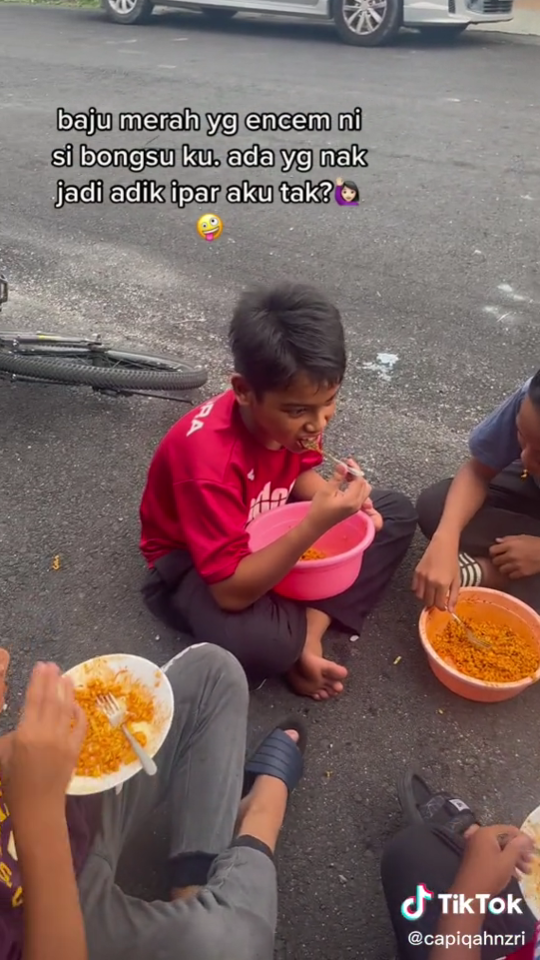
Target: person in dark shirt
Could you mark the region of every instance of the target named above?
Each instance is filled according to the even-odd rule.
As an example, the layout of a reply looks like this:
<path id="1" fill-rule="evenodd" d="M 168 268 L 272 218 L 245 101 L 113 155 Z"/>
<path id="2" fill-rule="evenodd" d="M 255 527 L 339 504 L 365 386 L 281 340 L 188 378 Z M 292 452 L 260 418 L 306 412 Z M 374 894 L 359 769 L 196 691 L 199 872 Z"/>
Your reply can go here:
<path id="1" fill-rule="evenodd" d="M 452 480 L 440 481 L 422 492 L 417 505 L 420 528 L 430 542 L 415 572 L 412 589 L 426 605 L 454 609 L 460 587 L 489 587 L 510 593 L 540 612 L 540 370 L 510 395 L 473 430 L 469 440 L 470 457 Z"/>
<path id="2" fill-rule="evenodd" d="M 347 362 L 344 330 L 338 308 L 320 291 L 298 283 L 245 292 L 234 310 L 229 332 L 235 371 L 231 389 L 203 404 L 176 423 L 158 446 L 150 467 L 141 504 L 141 549 L 150 569 L 142 592 L 148 607 L 159 619 L 190 636 L 222 645 L 238 658 L 255 687 L 267 678 L 285 675 L 296 693 L 322 701 L 342 692 L 348 670 L 323 655 L 323 638 L 331 624 L 358 635 L 404 558 L 417 527 L 414 507 L 403 493 L 386 489 L 372 489 L 362 474 L 353 477 L 343 464 L 328 482 L 316 470 L 324 458 L 319 449 L 324 432 L 334 416 Z M 303 555 L 327 530 L 363 509 L 373 520 L 377 532 L 355 583 L 338 595 L 306 604 L 278 596 L 274 589 Z M 304 520 L 262 550 L 250 553 L 248 523 L 262 513 L 284 505 L 290 498 L 312 503 Z M 356 402 L 361 423 L 361 395 Z M 366 449 L 370 438 L 357 440 Z"/>
<path id="3" fill-rule="evenodd" d="M 159 771 L 151 778 L 140 772 L 117 790 L 90 797 L 66 797 L 66 791 L 76 765 L 86 730 L 85 717 L 76 704 L 72 682 L 53 664 L 37 664 L 29 685 L 21 721 L 15 731 L 0 738 L 0 960 L 149 960 L 152 956 L 164 960 L 222 960 L 224 945 L 235 960 L 273 960 L 277 897 L 273 854 L 290 794 L 302 776 L 306 731 L 296 718 L 277 725 L 245 765 L 245 750 L 248 689 L 244 671 L 230 654 L 213 645 L 200 644 L 183 651 L 165 668 L 175 696 L 175 712 L 169 735 L 155 758 Z M 172 803 L 172 835 L 169 868 L 171 900 L 148 903 L 125 895 L 115 883 L 116 866 L 129 833 L 150 823 L 154 809 L 168 797 Z"/>

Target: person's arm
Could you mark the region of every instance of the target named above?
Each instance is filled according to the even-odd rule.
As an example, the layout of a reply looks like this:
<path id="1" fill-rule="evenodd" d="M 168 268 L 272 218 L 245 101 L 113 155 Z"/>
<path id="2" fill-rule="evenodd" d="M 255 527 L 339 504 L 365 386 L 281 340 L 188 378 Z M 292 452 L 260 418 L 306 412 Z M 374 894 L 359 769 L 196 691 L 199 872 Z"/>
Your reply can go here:
<path id="1" fill-rule="evenodd" d="M 457 474 L 449 490 L 445 507 L 436 535 L 447 543 L 457 544 L 462 531 L 484 503 L 490 483 L 497 474 L 519 457 L 521 452 L 519 443 L 516 419 L 526 392 L 527 383 L 506 399 L 472 431 L 469 441 L 470 459 Z"/>
<path id="2" fill-rule="evenodd" d="M 76 703 L 72 685 L 54 665 L 37 664 L 27 692 L 22 718 L 17 729 L 10 738 L 4 738 L 0 755 L 2 785 L 11 815 L 24 889 L 24 927 L 23 960 L 88 960 L 85 932 L 71 852 L 66 815 L 66 790 L 76 764 L 84 738 L 86 726 L 84 715 Z"/>
<path id="3" fill-rule="evenodd" d="M 314 496 L 309 513 L 299 524 L 268 546 L 245 557 L 239 563 L 231 577 L 210 585 L 211 594 L 222 609 L 230 611 L 240 611 L 247 608 L 276 586 L 292 568 L 304 553 L 316 540 L 337 523 L 358 511 L 369 497 L 371 489 L 364 478 L 353 478 L 348 483 L 347 489 L 342 493 L 341 487 L 345 479 L 346 467 L 337 468 L 332 480 L 323 482 Z"/>
<path id="4" fill-rule="evenodd" d="M 210 585 L 210 591 L 221 609 L 233 612 L 238 612 L 250 606 L 278 584 L 290 571 L 304 553 L 328 528 L 319 524 L 315 518 L 309 515 L 295 527 L 269 545 L 243 558 L 238 565 L 233 575 L 225 580 Z"/>
<path id="5" fill-rule="evenodd" d="M 58 804 L 50 810 L 42 806 L 38 796 L 26 811 L 21 810 L 13 816 L 16 848 L 21 870 L 24 893 L 24 937 L 23 960 L 88 960 L 84 925 L 73 864 L 64 804 Z"/>
<path id="6" fill-rule="evenodd" d="M 297 500 L 306 501 L 312 500 L 316 493 L 320 490 L 325 488 L 328 481 L 314 469 L 310 469 L 301 474 L 298 478 L 293 488 L 292 494 Z"/>
<path id="7" fill-rule="evenodd" d="M 466 526 L 479 510 L 485 501 L 490 483 L 496 475 L 498 471 L 484 465 L 473 457 L 460 468 L 449 489 L 443 513 L 433 540 L 442 542 L 450 549 L 458 550 L 460 536 Z"/>
<path id="8" fill-rule="evenodd" d="M 484 919 L 478 908 L 473 914 L 455 914 L 451 913 L 441 916 L 436 933 L 437 937 L 444 937 L 443 943 L 435 946 L 429 954 L 429 960 L 481 960 L 482 951 L 481 946 L 473 945 L 475 936 L 481 933 Z M 464 934 L 471 937 L 470 946 L 459 942 L 457 936 L 459 932 L 462 941 Z M 459 885 L 448 890 L 450 894 L 463 894 L 464 892 Z"/>
<path id="9" fill-rule="evenodd" d="M 460 538 L 463 530 L 485 501 L 490 480 L 498 473 L 473 458 L 461 467 L 449 488 L 442 516 L 437 529 L 434 534 L 415 570 L 412 587 L 417 597 L 428 607 L 436 607 L 453 611 L 458 598 L 461 582 L 459 559 Z"/>
<path id="10" fill-rule="evenodd" d="M 516 424 L 516 420 L 524 394 L 523 387 L 508 398 L 473 430 L 469 440 L 470 458 L 458 472 L 450 487 L 439 524 L 414 574 L 413 589 L 416 595 L 427 606 L 453 610 L 458 598 L 461 582 L 458 556 L 461 533 L 484 503 L 491 480 L 500 472 L 520 456 L 520 448 Z"/>
<path id="11" fill-rule="evenodd" d="M 463 937 L 466 933 L 472 937 L 481 933 L 486 914 L 481 912 L 481 902 L 475 899 L 479 895 L 488 900 L 500 894 L 507 886 L 517 870 L 529 873 L 533 849 L 533 840 L 512 826 L 496 825 L 478 829 L 466 842 L 464 858 L 453 885 L 447 893 L 462 895 L 470 904 L 474 912 L 459 914 L 441 914 L 435 935 L 444 939 L 429 952 L 429 960 L 481 960 L 482 946 L 463 944 Z M 457 933 L 461 934 L 461 942 L 455 942 Z"/>

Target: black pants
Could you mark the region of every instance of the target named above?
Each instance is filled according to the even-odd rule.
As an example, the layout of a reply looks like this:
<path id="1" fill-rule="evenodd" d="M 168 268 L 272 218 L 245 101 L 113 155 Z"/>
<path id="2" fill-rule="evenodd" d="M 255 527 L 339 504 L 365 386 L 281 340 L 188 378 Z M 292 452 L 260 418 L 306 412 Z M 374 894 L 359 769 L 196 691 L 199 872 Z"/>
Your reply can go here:
<path id="1" fill-rule="evenodd" d="M 460 549 L 476 558 L 489 556 L 489 550 L 497 538 L 524 534 L 540 537 L 540 488 L 532 478 L 522 479 L 523 466 L 517 461 L 493 479 L 485 503 L 463 531 L 460 543 Z M 426 537 L 431 539 L 437 528 L 442 515 L 448 491 L 452 480 L 448 479 L 435 484 L 421 493 L 417 505 L 419 526 Z M 540 574 L 510 583 L 509 592 L 540 612 Z"/>
<path id="2" fill-rule="evenodd" d="M 359 635 L 365 619 L 379 600 L 409 548 L 416 528 L 416 515 L 413 505 L 404 495 L 391 491 L 374 491 L 371 498 L 384 519 L 384 525 L 365 555 L 359 577 L 349 589 L 336 597 L 305 604 L 283 598 L 274 593 L 267 594 L 247 609 L 237 613 L 224 611 L 218 606 L 207 585 L 194 569 L 190 555 L 185 551 L 176 551 L 158 561 L 141 590 L 147 606 L 155 616 L 172 627 L 199 641 L 210 641 L 228 650 L 239 660 L 252 684 L 286 673 L 300 657 L 306 637 L 306 607 L 311 606 L 327 613 L 334 623 Z"/>
<path id="3" fill-rule="evenodd" d="M 433 947 L 430 937 L 435 934 L 441 912 L 442 902 L 437 900 L 437 894 L 448 892 L 454 882 L 464 850 L 464 842 L 461 837 L 450 835 L 441 829 L 420 825 L 407 827 L 388 842 L 383 852 L 381 874 L 384 892 L 398 945 L 399 960 L 427 960 Z M 522 915 L 516 913 L 497 915 L 487 914 L 483 930 L 494 939 L 482 947 L 482 960 L 494 960 L 511 955 L 533 939 L 536 925 L 534 917 L 525 904 L 518 883 L 513 879 L 502 895 L 513 894 L 516 899 L 521 898 Z M 425 914 L 418 920 L 410 921 L 401 916 L 401 906 L 404 900 L 415 895 L 417 886 L 423 884 L 436 895 L 434 899 L 426 904 Z M 429 943 L 411 944 L 408 938 L 412 931 L 419 931 Z M 513 936 L 512 942 L 506 940 Z"/>

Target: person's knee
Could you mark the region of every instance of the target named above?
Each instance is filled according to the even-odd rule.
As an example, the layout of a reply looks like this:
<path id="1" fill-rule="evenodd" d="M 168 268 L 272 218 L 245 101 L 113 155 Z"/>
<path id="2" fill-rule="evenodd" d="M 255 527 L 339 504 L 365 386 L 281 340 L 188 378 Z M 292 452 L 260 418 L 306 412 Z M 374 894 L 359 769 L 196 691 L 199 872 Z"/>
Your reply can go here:
<path id="1" fill-rule="evenodd" d="M 218 678 L 230 689 L 234 689 L 240 698 L 249 696 L 246 674 L 242 666 L 236 657 L 228 651 L 211 643 L 206 643 L 201 653 L 208 675 Z"/>
<path id="2" fill-rule="evenodd" d="M 384 846 L 381 858 L 381 877 L 384 885 L 386 879 L 401 873 L 404 865 L 409 863 L 417 854 L 417 850 L 422 850 L 430 840 L 432 834 L 424 825 L 416 824 L 405 827 L 389 839 Z"/>
<path id="3" fill-rule="evenodd" d="M 272 631 L 271 624 L 268 628 L 262 627 L 257 637 L 253 637 L 253 643 L 248 655 L 246 655 L 245 668 L 251 680 L 258 681 L 281 676 L 287 673 L 299 659 L 305 643 L 305 634 L 296 636 L 291 633 Z"/>
<path id="4" fill-rule="evenodd" d="M 451 481 L 445 480 L 432 485 L 421 492 L 416 503 L 416 511 L 418 519 L 418 524 L 423 533 L 430 539 L 436 530 L 442 515 L 448 491 Z"/>
<path id="5" fill-rule="evenodd" d="M 384 520 L 392 523 L 392 527 L 396 530 L 396 534 L 401 537 L 410 535 L 412 540 L 417 523 L 417 513 L 415 505 L 407 495 L 398 491 L 390 490 L 384 492 L 374 505 L 380 510 Z"/>
<path id="6" fill-rule="evenodd" d="M 224 945 L 228 944 L 226 953 L 237 960 L 272 960 L 274 953 L 274 944 L 275 938 L 273 932 L 266 929 L 265 925 L 250 924 L 248 918 L 240 913 L 234 924 L 234 908 L 229 917 L 224 919 L 222 911 L 216 911 L 216 916 L 202 910 L 197 921 L 192 923 L 182 936 L 182 954 L 193 960 L 220 960 L 224 955 Z"/>
<path id="7" fill-rule="evenodd" d="M 403 493 L 399 492 L 393 492 L 393 514 L 399 522 L 413 533 L 416 527 L 417 521 L 417 513 L 416 508 L 411 499 Z"/>
<path id="8" fill-rule="evenodd" d="M 233 690 L 240 703 L 248 700 L 249 694 L 246 675 L 242 666 L 234 656 L 224 649 L 208 642 L 200 642 L 188 647 L 175 657 L 167 666 L 167 672 L 172 680 L 181 673 L 183 665 L 189 663 L 200 675 L 202 685 L 203 680 L 217 680 L 229 690 Z M 183 661 L 184 656 L 190 660 Z"/>

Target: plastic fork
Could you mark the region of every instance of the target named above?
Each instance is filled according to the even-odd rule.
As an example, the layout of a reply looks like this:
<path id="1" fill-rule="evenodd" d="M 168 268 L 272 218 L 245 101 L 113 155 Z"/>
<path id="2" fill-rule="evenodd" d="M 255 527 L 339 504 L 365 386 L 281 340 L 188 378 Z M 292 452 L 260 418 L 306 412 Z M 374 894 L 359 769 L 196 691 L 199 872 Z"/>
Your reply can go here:
<path id="1" fill-rule="evenodd" d="M 157 773 L 157 767 L 154 761 L 148 754 L 129 730 L 125 724 L 126 712 L 120 705 L 112 693 L 97 697 L 97 702 L 99 707 L 108 719 L 112 727 L 121 729 L 141 763 L 143 770 L 147 775 L 152 776 Z"/>
<path id="2" fill-rule="evenodd" d="M 328 452 L 323 450 L 322 452 L 322 456 L 338 465 L 345 467 L 349 475 L 353 476 L 359 479 L 364 478 L 364 473 L 360 470 L 348 466 L 348 464 L 342 459 L 340 459 Z"/>
<path id="3" fill-rule="evenodd" d="M 349 475 L 353 476 L 358 479 L 364 478 L 364 473 L 360 470 L 349 467 L 345 460 L 339 458 L 325 449 L 321 448 L 318 442 L 309 441 L 310 445 L 305 447 L 306 450 L 312 450 L 321 454 L 323 458 L 331 461 L 337 465 L 345 467 Z"/>
<path id="4" fill-rule="evenodd" d="M 465 633 L 468 641 L 479 649 L 487 650 L 491 649 L 491 645 L 489 642 L 479 639 L 457 614 L 453 613 L 450 614 L 453 618 L 461 627 Z"/>

